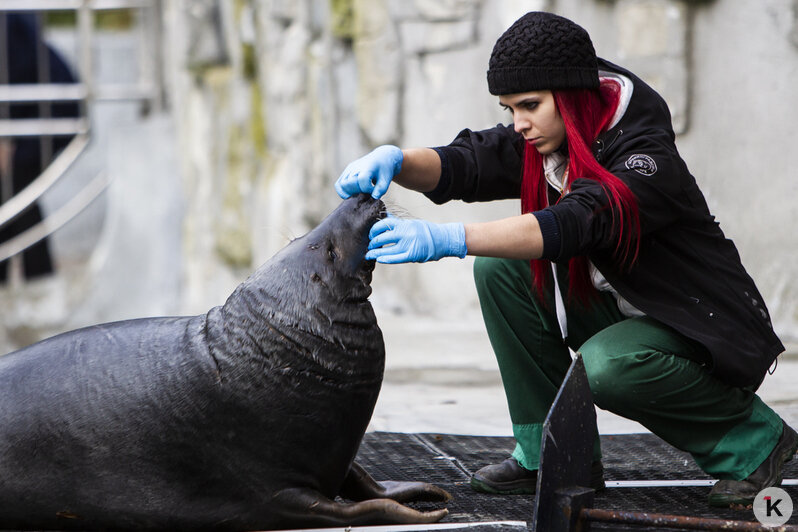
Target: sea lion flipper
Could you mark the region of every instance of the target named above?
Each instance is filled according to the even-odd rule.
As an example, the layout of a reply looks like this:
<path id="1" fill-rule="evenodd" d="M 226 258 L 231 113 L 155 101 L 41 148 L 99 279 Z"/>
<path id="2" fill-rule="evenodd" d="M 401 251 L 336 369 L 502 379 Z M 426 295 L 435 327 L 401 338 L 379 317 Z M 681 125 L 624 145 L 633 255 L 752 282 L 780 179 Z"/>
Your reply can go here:
<path id="1" fill-rule="evenodd" d="M 444 502 L 452 499 L 452 496 L 446 491 L 435 485 L 423 482 L 412 482 L 384 481 L 379 483 L 384 487 L 384 497 L 401 502 L 418 501 Z"/>
<path id="2" fill-rule="evenodd" d="M 312 489 L 297 488 L 282 491 L 277 497 L 283 501 L 282 510 L 294 518 L 300 526 L 340 526 L 374 524 L 403 524 L 434 523 L 448 515 L 448 509 L 442 509 L 426 512 L 422 512 L 403 505 L 394 500 L 385 498 L 372 499 L 350 503 L 333 501 Z"/>
<path id="3" fill-rule="evenodd" d="M 374 498 L 380 498 L 384 497 L 384 490 L 381 485 L 370 476 L 361 465 L 353 461 L 340 489 L 339 495 L 343 498 L 354 501 L 361 501 Z"/>
<path id="4" fill-rule="evenodd" d="M 372 523 L 379 524 L 414 524 L 435 523 L 449 514 L 447 508 L 426 512 L 422 512 L 403 505 L 392 499 L 381 498 L 383 499 L 373 499 L 352 503 L 337 503 L 339 507 L 344 507 L 344 519 L 340 524 L 346 524 L 359 525 Z"/>
<path id="5" fill-rule="evenodd" d="M 422 482 L 408 482 L 386 481 L 379 482 L 375 480 L 357 463 L 353 461 L 349 472 L 340 491 L 340 495 L 348 500 L 361 501 L 377 498 L 388 498 L 399 502 L 418 501 L 449 501 L 452 497 L 448 492 L 434 485 Z"/>

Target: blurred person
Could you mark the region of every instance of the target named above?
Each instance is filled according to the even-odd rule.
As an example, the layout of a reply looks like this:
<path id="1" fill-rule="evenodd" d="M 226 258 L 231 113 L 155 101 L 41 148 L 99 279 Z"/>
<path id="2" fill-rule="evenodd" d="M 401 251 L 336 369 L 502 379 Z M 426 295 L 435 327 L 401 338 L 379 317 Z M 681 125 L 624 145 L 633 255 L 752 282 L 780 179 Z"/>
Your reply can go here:
<path id="1" fill-rule="evenodd" d="M 61 56 L 44 43 L 36 13 L 5 13 L 0 27 L 5 28 L 5 34 L 0 36 L 7 72 L 2 81 L 9 84 L 73 83 L 77 80 Z M 32 183 L 72 138 L 71 136 L 54 137 L 19 137 L 0 139 L 0 178 L 3 182 L 0 205 Z M 5 119 L 61 118 L 78 116 L 79 110 L 77 103 L 50 103 L 48 116 L 43 116 L 38 103 L 24 103 L 2 104 Z M 25 250 L 22 254 L 23 275 L 28 280 L 53 273 L 53 265 L 47 238 L 43 239 Z M 0 227 L 0 243 L 7 241 L 42 221 L 41 207 L 36 203 L 10 222 Z M 8 260 L 0 262 L 0 284 L 8 279 Z M 39 73 L 43 70 L 47 73 L 47 79 L 41 79 Z M 46 53 L 43 59 L 39 52 L 42 47 Z M 41 66 L 42 60 L 47 64 Z"/>
<path id="2" fill-rule="evenodd" d="M 754 393 L 784 347 L 773 330 L 765 303 L 743 266 L 734 244 L 725 237 L 676 147 L 669 109 L 661 97 L 634 74 L 597 56 L 588 33 L 572 21 L 547 12 L 529 12 L 514 23 L 494 44 L 487 73 L 488 89 L 512 115 L 513 124 L 480 131 L 462 130 L 449 146 L 410 149 L 382 146 L 348 165 L 334 185 L 341 198 L 364 192 L 380 198 L 392 182 L 423 193 L 438 205 L 457 198 L 468 202 L 521 198 L 522 214 L 488 222 L 435 224 L 424 220 L 389 217 L 373 225 L 367 258 L 385 264 L 419 262 L 475 255 L 474 276 L 484 320 L 501 373 L 517 444 L 511 457 L 476 471 L 470 482 L 476 491 L 504 494 L 535 492 L 543 422 L 571 362 L 569 347 L 582 355 L 596 405 L 642 424 L 668 443 L 691 454 L 701 469 L 717 479 L 707 501 L 712 505 L 750 504 L 761 489 L 780 484 L 782 467 L 798 448 L 798 435 Z M 604 486 L 600 444 L 596 437 L 590 483 L 598 489 Z"/>

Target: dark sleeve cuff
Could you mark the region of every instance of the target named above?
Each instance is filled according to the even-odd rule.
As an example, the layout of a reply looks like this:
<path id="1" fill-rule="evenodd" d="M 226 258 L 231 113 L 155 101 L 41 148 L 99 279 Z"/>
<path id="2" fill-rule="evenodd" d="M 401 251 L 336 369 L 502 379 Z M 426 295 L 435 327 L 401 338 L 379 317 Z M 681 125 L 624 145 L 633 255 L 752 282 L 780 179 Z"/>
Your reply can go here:
<path id="1" fill-rule="evenodd" d="M 448 157 L 445 148 L 435 147 L 433 149 L 439 156 L 441 163 L 441 174 L 437 186 L 431 191 L 424 193 L 430 200 L 437 204 L 445 203 L 449 199 L 450 193 L 450 189 L 452 178 L 452 172 Z"/>
<path id="2" fill-rule="evenodd" d="M 536 211 L 531 213 L 537 218 L 543 239 L 543 254 L 542 259 L 554 261 L 559 257 L 561 248 L 561 237 L 559 223 L 555 215 L 551 210 L 545 210 Z"/>

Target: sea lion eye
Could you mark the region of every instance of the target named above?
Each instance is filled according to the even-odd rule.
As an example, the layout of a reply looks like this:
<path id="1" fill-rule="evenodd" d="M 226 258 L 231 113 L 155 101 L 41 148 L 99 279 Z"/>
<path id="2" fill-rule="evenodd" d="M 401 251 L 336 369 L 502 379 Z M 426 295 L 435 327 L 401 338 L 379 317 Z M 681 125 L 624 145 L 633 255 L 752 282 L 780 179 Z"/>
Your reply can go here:
<path id="1" fill-rule="evenodd" d="M 336 252 L 335 252 L 334 248 L 330 247 L 329 249 L 328 247 L 328 255 L 331 260 L 335 261 L 337 258 L 338 257 Z"/>

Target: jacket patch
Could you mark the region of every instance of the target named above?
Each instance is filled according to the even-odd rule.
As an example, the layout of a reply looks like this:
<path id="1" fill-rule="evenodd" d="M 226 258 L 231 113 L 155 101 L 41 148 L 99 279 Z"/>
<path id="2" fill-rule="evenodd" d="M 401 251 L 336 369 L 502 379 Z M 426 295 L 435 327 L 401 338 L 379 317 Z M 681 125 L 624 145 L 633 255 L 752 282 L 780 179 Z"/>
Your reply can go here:
<path id="1" fill-rule="evenodd" d="M 625 165 L 628 169 L 632 169 L 645 176 L 650 176 L 657 172 L 657 166 L 654 160 L 650 156 L 643 154 L 634 154 L 629 157 L 625 163 Z"/>

